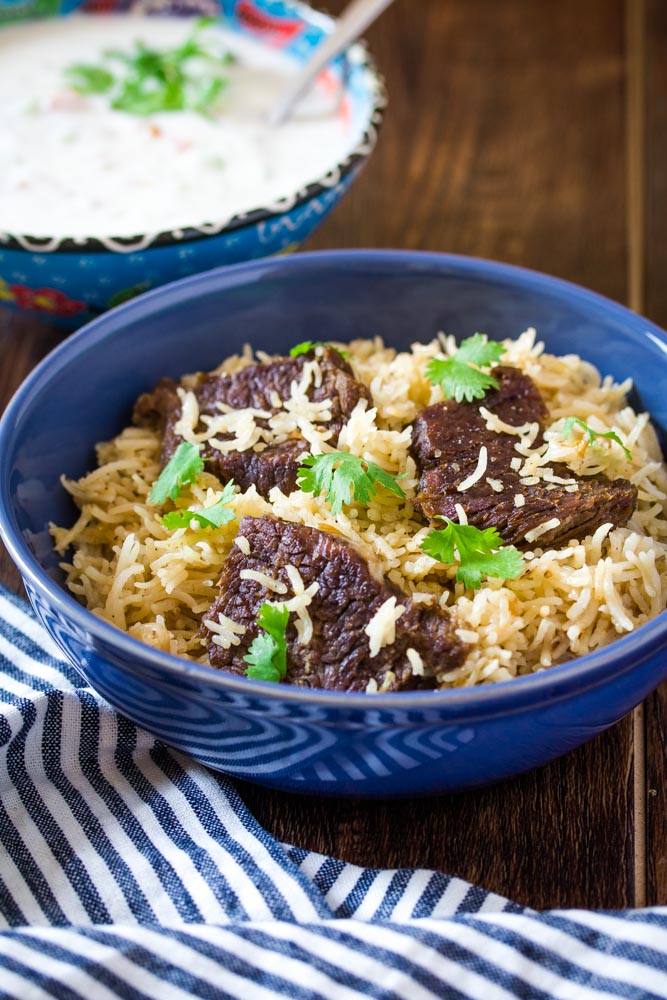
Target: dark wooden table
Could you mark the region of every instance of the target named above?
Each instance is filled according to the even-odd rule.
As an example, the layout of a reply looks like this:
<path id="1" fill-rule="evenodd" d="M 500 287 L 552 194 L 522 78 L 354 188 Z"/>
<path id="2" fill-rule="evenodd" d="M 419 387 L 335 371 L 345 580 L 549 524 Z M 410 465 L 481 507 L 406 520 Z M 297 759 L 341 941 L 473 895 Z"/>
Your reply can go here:
<path id="1" fill-rule="evenodd" d="M 367 36 L 388 85 L 390 104 L 378 150 L 352 191 L 308 243 L 308 249 L 359 246 L 440 250 L 500 259 L 556 274 L 593 288 L 667 325 L 667 3 L 657 0 L 398 0 Z M 277 838 L 368 866 L 428 866 L 456 874 L 534 907 L 625 907 L 667 903 L 667 690 L 664 686 L 632 715 L 587 745 L 547 767 L 490 789 L 419 801 L 365 802 L 303 798 L 244 785 L 240 790 L 252 811 Z M 0 313 L 0 405 L 59 336 L 35 318 Z M 0 553 L 0 579 L 19 591 L 19 577 L 4 552 Z M 332 13 L 342 10 L 343 0 L 330 0 Z"/>

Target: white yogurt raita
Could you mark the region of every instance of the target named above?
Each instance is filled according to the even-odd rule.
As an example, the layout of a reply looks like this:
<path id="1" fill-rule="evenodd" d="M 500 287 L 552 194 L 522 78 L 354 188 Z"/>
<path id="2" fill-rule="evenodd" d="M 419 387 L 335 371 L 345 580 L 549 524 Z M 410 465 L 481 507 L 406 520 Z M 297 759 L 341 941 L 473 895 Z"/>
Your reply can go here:
<path id="1" fill-rule="evenodd" d="M 271 205 L 324 176 L 350 153 L 361 138 L 339 112 L 337 95 L 316 88 L 291 121 L 276 129 L 265 124 L 265 112 L 299 65 L 292 59 L 253 40 L 218 27 L 207 28 L 207 37 L 236 57 L 220 109 L 210 118 L 192 111 L 161 112 L 143 117 L 111 109 L 103 96 L 77 94 L 67 87 L 65 69 L 73 64 L 99 62 L 105 49 L 131 50 L 138 38 L 154 49 L 176 46 L 192 31 L 192 19 L 125 15 L 77 15 L 2 28 L 0 37 L 0 231 L 42 237 L 130 236 L 219 222 L 239 213 Z"/>

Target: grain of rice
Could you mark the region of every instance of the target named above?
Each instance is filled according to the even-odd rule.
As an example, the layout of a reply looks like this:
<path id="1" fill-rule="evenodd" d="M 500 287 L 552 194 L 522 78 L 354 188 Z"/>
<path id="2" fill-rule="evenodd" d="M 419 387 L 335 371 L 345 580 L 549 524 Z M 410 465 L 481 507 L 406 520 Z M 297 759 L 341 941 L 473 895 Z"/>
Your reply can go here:
<path id="1" fill-rule="evenodd" d="M 396 622 L 406 610 L 405 605 L 397 605 L 397 597 L 391 596 L 377 610 L 363 631 L 369 638 L 369 654 L 371 658 L 375 657 L 384 646 L 393 644 L 396 637 Z"/>
<path id="2" fill-rule="evenodd" d="M 463 525 L 467 525 L 468 521 L 466 512 L 463 506 L 459 503 L 455 503 L 455 508 L 459 524 Z"/>
<path id="3" fill-rule="evenodd" d="M 457 488 L 458 492 L 464 492 L 478 482 L 483 477 L 487 467 L 488 454 L 486 446 L 481 445 L 476 468 L 470 476 L 458 484 Z"/>
<path id="4" fill-rule="evenodd" d="M 561 523 L 559 518 L 555 517 L 542 523 L 526 533 L 525 537 L 528 542 L 532 542 L 553 529 L 557 528 Z"/>
<path id="5" fill-rule="evenodd" d="M 280 602 L 290 614 L 296 614 L 295 626 L 298 642 L 302 645 L 309 645 L 313 635 L 313 624 L 308 609 L 312 599 L 319 590 L 319 583 L 315 580 L 307 589 L 296 566 L 288 565 L 286 571 L 295 596 L 286 601 Z"/>
<path id="6" fill-rule="evenodd" d="M 267 574 L 258 571 L 247 569 L 242 569 L 239 575 L 242 580 L 251 580 L 259 583 L 267 589 L 275 593 L 282 594 L 286 594 L 288 589 L 286 585 L 280 581 L 272 578 Z"/>
<path id="7" fill-rule="evenodd" d="M 413 675 L 418 676 L 424 676 L 424 664 L 422 658 L 418 652 L 418 651 L 411 647 L 406 649 L 406 655 L 411 667 Z"/>
<path id="8" fill-rule="evenodd" d="M 483 406 L 479 406 L 479 412 L 485 422 L 486 429 L 493 432 L 518 436 L 525 436 L 531 431 L 532 423 L 525 423 L 522 425 L 514 425 L 506 423 L 496 414 L 490 411 Z"/>
<path id="9" fill-rule="evenodd" d="M 186 441 L 193 443 L 206 439 L 202 436 L 197 436 L 195 429 L 199 421 L 199 406 L 197 398 L 193 391 L 186 391 L 180 386 L 177 391 L 181 402 L 181 415 L 174 427 L 174 433 L 182 438 Z"/>
<path id="10" fill-rule="evenodd" d="M 240 643 L 240 637 L 244 635 L 247 630 L 245 626 L 239 623 L 234 622 L 232 619 L 220 612 L 217 621 L 210 619 L 204 619 L 203 624 L 213 633 L 212 640 L 214 644 L 218 645 L 224 649 L 228 649 L 232 646 L 238 646 Z"/>
<path id="11" fill-rule="evenodd" d="M 389 669 L 384 676 L 381 686 L 378 689 L 378 693 L 383 693 L 391 689 L 391 688 L 395 682 L 395 673 Z"/>

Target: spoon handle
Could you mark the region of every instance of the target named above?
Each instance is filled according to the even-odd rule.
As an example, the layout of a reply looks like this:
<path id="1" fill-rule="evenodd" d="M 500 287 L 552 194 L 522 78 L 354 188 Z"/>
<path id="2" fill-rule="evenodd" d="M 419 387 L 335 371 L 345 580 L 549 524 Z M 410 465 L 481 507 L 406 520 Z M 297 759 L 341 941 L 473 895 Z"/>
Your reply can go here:
<path id="1" fill-rule="evenodd" d="M 269 111 L 267 119 L 268 123 L 275 126 L 282 124 L 290 115 L 295 106 L 324 67 L 361 35 L 366 29 L 394 0 L 352 0 L 338 20 L 334 31 L 317 46 L 312 55 L 282 93 Z"/>

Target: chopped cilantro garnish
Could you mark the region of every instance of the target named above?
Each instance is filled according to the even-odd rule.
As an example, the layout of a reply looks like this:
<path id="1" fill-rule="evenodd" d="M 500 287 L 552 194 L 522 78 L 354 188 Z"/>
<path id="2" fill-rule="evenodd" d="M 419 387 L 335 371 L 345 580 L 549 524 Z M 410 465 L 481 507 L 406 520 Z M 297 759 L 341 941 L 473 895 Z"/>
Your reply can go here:
<path id="1" fill-rule="evenodd" d="M 446 399 L 453 399 L 459 403 L 464 400 L 468 402 L 484 398 L 488 389 L 498 388 L 498 383 L 494 378 L 480 369 L 491 365 L 500 359 L 505 350 L 501 344 L 494 341 L 489 341 L 485 335 L 478 333 L 464 340 L 454 356 L 450 358 L 434 358 L 427 364 L 426 377 L 435 385 L 441 385 Z"/>
<path id="2" fill-rule="evenodd" d="M 295 357 L 309 353 L 319 346 L 326 346 L 323 342 L 307 340 L 297 344 L 289 350 L 290 356 Z"/>
<path id="3" fill-rule="evenodd" d="M 110 90 L 114 82 L 114 75 L 108 70 L 99 66 L 76 64 L 69 67 L 66 71 L 68 82 L 71 88 L 80 93 L 87 94 L 105 93 Z"/>
<path id="4" fill-rule="evenodd" d="M 290 356 L 295 357 L 314 351 L 318 347 L 331 347 L 347 361 L 349 355 L 347 351 L 343 349 L 330 344 L 326 342 L 306 340 L 292 347 L 290 351 Z"/>
<path id="5" fill-rule="evenodd" d="M 102 55 L 103 65 L 74 64 L 65 70 L 68 86 L 82 94 L 107 94 L 111 108 L 142 116 L 164 111 L 191 110 L 205 115 L 212 110 L 227 82 L 223 69 L 234 59 L 229 53 L 221 54 L 207 47 L 200 38 L 201 31 L 212 23 L 212 19 L 201 18 L 197 21 L 191 33 L 180 45 L 170 49 L 160 50 L 152 49 L 137 39 L 131 51 L 108 50 Z"/>
<path id="6" fill-rule="evenodd" d="M 219 528 L 223 524 L 230 522 L 235 519 L 235 512 L 228 505 L 233 498 L 235 491 L 233 480 L 226 484 L 219 500 L 209 507 L 194 511 L 190 510 L 179 510 L 170 512 L 162 517 L 162 524 L 171 530 L 182 528 L 189 528 L 193 519 L 202 527 L 208 527 Z"/>
<path id="7" fill-rule="evenodd" d="M 593 443 L 597 438 L 603 438 L 608 439 L 618 444 L 623 450 L 627 459 L 631 460 L 632 456 L 630 450 L 626 447 L 617 433 L 613 431 L 603 432 L 599 432 L 594 430 L 585 422 L 579 418 L 571 416 L 565 419 L 562 430 L 563 437 L 567 439 L 571 437 L 576 423 L 588 436 L 589 443 Z"/>
<path id="8" fill-rule="evenodd" d="M 187 442 L 181 442 L 153 486 L 149 496 L 149 503 L 156 505 L 162 504 L 169 498 L 175 500 L 184 486 L 195 481 L 204 468 L 204 462 L 200 455 L 200 446 Z"/>
<path id="9" fill-rule="evenodd" d="M 512 580 L 520 575 L 524 566 L 524 561 L 520 552 L 512 546 L 504 546 L 496 529 L 492 527 L 482 530 L 470 525 L 460 525 L 447 518 L 441 518 L 447 522 L 445 529 L 434 529 L 425 537 L 420 546 L 422 550 L 433 558 L 448 564 L 458 563 L 456 579 L 467 587 L 475 589 L 479 587 L 483 578 L 489 576 Z"/>
<path id="10" fill-rule="evenodd" d="M 249 678 L 278 682 L 285 676 L 287 667 L 287 649 L 285 634 L 290 613 L 284 605 L 273 605 L 265 602 L 261 605 L 256 622 L 262 631 L 255 637 L 243 659 L 247 663 L 246 674 Z"/>
<path id="11" fill-rule="evenodd" d="M 324 494 L 330 504 L 332 513 L 339 513 L 344 505 L 355 500 L 366 506 L 371 497 L 377 493 L 376 485 L 380 484 L 399 497 L 404 497 L 405 493 L 398 484 L 397 477 L 387 472 L 372 462 L 363 460 L 347 452 L 337 452 L 315 456 L 310 455 L 303 459 L 297 474 L 297 484 L 303 491 L 317 495 Z"/>

